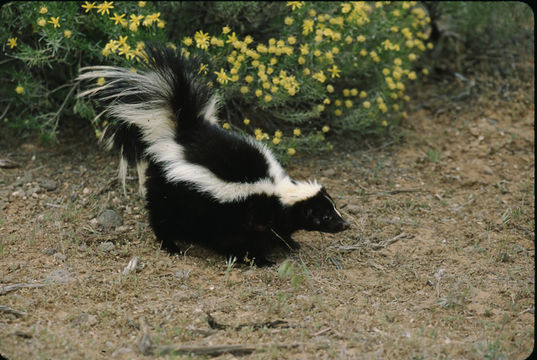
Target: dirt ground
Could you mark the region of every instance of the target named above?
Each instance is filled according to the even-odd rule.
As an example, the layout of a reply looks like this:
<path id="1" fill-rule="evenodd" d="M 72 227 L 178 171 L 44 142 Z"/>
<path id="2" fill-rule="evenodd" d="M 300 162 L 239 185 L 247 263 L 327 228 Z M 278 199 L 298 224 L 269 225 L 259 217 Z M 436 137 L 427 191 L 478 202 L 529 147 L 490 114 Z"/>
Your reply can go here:
<path id="1" fill-rule="evenodd" d="M 299 253 L 273 255 L 279 264 L 265 269 L 226 263 L 226 259 L 202 249 L 190 247 L 183 256 L 170 256 L 160 250 L 148 222 L 143 200 L 138 197 L 134 169 L 129 174 L 126 197 L 115 180 L 118 157 L 99 148 L 87 129 L 62 132 L 59 145 L 50 146 L 0 135 L 0 158 L 9 158 L 21 166 L 14 168 L 0 168 L 0 354 L 10 359 L 123 359 L 195 357 L 199 358 L 292 359 L 526 359 L 534 349 L 535 272 L 534 91 L 532 58 L 529 73 L 515 69 L 508 75 L 491 71 L 454 76 L 452 72 L 431 79 L 416 89 L 400 139 L 377 145 L 338 143 L 333 152 L 295 159 L 287 170 L 296 179 L 313 178 L 324 184 L 352 225 L 351 230 L 335 235 L 301 232 L 294 237 L 303 245 Z M 111 209 L 121 216 L 122 225 L 106 228 L 94 220 L 104 209 Z M 122 273 L 134 256 L 139 263 L 129 274 Z M 27 286 L 15 290 L 8 286 L 21 283 Z"/>

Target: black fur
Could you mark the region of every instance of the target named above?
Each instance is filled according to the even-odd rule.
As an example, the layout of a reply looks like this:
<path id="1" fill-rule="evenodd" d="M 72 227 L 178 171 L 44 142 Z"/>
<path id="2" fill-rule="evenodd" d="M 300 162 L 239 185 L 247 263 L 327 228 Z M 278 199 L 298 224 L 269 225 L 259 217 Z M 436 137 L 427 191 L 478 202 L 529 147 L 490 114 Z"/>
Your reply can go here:
<path id="1" fill-rule="evenodd" d="M 174 142 L 183 148 L 184 163 L 199 165 L 227 184 L 252 184 L 265 179 L 277 182 L 266 153 L 250 139 L 224 130 L 217 124 L 208 120 L 204 111 L 211 100 L 211 95 L 204 82 L 196 78 L 197 63 L 183 58 L 168 49 L 152 48 L 148 50 L 148 69 L 159 76 L 151 78 L 165 83 L 160 87 L 169 91 L 157 91 L 125 73 L 119 72 L 111 74 L 111 85 L 101 91 L 97 89 L 90 94 L 105 105 L 108 112 L 121 119 L 106 134 L 111 137 L 114 147 L 122 150 L 123 157 L 131 163 L 138 162 L 145 158 L 149 163 L 146 174 L 147 207 L 152 228 L 165 249 L 172 253 L 179 252 L 176 240 L 200 244 L 225 255 L 236 256 L 240 261 L 247 257 L 259 265 L 271 264 L 265 256 L 277 246 L 295 250 L 301 246 L 290 237 L 298 229 L 328 232 L 337 232 L 347 229 L 350 225 L 339 214 L 324 187 L 308 198 L 291 203 L 284 202 L 278 193 L 258 193 L 239 196 L 231 201 L 219 198 L 195 181 L 170 180 L 166 172 L 167 163 L 161 161 L 157 154 L 148 154 L 148 147 L 152 145 L 144 136 L 143 126 L 150 126 L 121 118 L 114 110 L 121 104 L 132 105 L 138 109 L 167 108 L 173 116 Z M 80 78 L 92 80 L 92 72 Z M 148 114 L 147 122 L 153 121 Z"/>

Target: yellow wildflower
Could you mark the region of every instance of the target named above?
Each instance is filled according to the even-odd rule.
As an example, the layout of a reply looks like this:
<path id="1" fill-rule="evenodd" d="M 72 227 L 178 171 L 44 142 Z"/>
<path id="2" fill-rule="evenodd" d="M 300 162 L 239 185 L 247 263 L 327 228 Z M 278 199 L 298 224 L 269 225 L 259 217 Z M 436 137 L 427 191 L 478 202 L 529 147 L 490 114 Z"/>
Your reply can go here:
<path id="1" fill-rule="evenodd" d="M 365 91 L 361 91 L 360 94 L 360 98 L 365 98 L 367 97 L 367 93 Z"/>
<path id="2" fill-rule="evenodd" d="M 367 109 L 369 109 L 371 107 L 371 103 L 369 101 L 365 101 L 363 104 L 363 107 Z"/>
<path id="3" fill-rule="evenodd" d="M 312 75 L 313 79 L 314 79 L 322 83 L 326 80 L 326 77 L 323 71 L 321 69 L 321 71 Z"/>
<path id="4" fill-rule="evenodd" d="M 290 45 L 294 45 L 295 44 L 297 40 L 296 41 L 296 37 L 292 36 L 289 36 L 287 40 L 287 41 Z"/>
<path id="5" fill-rule="evenodd" d="M 122 19 L 126 16 L 125 14 L 119 15 L 114 12 L 113 15 L 115 16 L 111 17 L 110 16 L 110 20 L 114 20 L 114 25 L 119 25 L 117 24 L 124 22 L 122 21 L 126 21 Z"/>
<path id="6" fill-rule="evenodd" d="M 339 67 L 338 69 L 337 65 L 333 65 L 331 69 L 326 70 L 332 74 L 331 76 L 332 78 L 336 77 L 338 78 L 340 77 L 339 73 L 340 73 Z"/>
<path id="7" fill-rule="evenodd" d="M 53 18 L 55 17 L 50 17 L 50 20 L 47 22 L 53 24 L 54 28 L 59 27 L 60 27 L 59 21 L 59 17 Z"/>
<path id="8" fill-rule="evenodd" d="M 301 135 L 301 130 L 299 128 L 295 128 L 293 131 L 293 135 L 298 137 L 299 136 Z"/>
<path id="9" fill-rule="evenodd" d="M 274 145 L 278 145 L 280 143 L 281 139 L 277 137 L 274 137 L 272 141 Z"/>
<path id="10" fill-rule="evenodd" d="M 117 43 L 118 46 L 126 45 L 126 42 L 128 38 L 128 36 L 123 37 L 123 35 L 122 37 L 120 34 L 119 39 Z"/>
<path id="11" fill-rule="evenodd" d="M 411 80 L 415 80 L 417 77 L 416 73 L 413 71 L 408 74 L 408 78 Z"/>
<path id="12" fill-rule="evenodd" d="M 338 117 L 342 115 L 342 113 L 341 109 L 336 109 L 334 112 L 335 116 L 339 116 Z"/>
<path id="13" fill-rule="evenodd" d="M 272 101 L 272 96 L 270 94 L 266 94 L 264 98 L 265 102 L 269 102 Z"/>
<path id="14" fill-rule="evenodd" d="M 195 33 L 194 38 L 196 42 L 196 46 L 197 48 L 201 48 L 202 50 L 206 50 L 208 49 L 210 37 L 208 33 L 204 33 L 201 29 L 199 31 Z"/>
<path id="15" fill-rule="evenodd" d="M 102 15 L 107 14 L 105 15 L 109 15 L 109 10 L 115 7 L 113 5 L 112 7 L 113 1 L 109 2 L 108 1 L 104 1 L 103 3 L 96 6 L 97 10 L 97 13 L 99 13 Z"/>
<path id="16" fill-rule="evenodd" d="M 287 17 L 284 19 L 284 23 L 289 26 L 292 25 L 294 20 L 290 17 Z"/>
<path id="17" fill-rule="evenodd" d="M 248 86 L 241 86 L 240 91 L 242 94 L 246 94 L 250 91 L 249 90 Z"/>
<path id="18" fill-rule="evenodd" d="M 66 38 L 70 38 L 72 35 L 72 31 L 70 30 L 66 30 L 64 31 L 64 35 Z"/>
<path id="19" fill-rule="evenodd" d="M 347 3 L 342 3 L 344 4 L 341 4 L 342 9 L 341 12 L 345 14 L 350 12 L 351 10 L 351 4 Z"/>
<path id="20" fill-rule="evenodd" d="M 224 34 L 228 34 L 231 30 L 228 26 L 226 26 L 222 28 L 222 33 Z"/>
<path id="21" fill-rule="evenodd" d="M 325 133 L 329 132 L 330 131 L 330 127 L 326 125 L 322 127 L 322 132 Z"/>
<path id="22" fill-rule="evenodd" d="M 131 14 L 130 17 L 130 21 L 138 26 L 140 25 L 140 21 L 144 18 L 144 15 L 140 15 L 138 16 L 134 14 Z"/>
<path id="23" fill-rule="evenodd" d="M 226 122 L 222 124 L 222 127 L 227 130 L 231 129 L 230 128 L 230 124 Z"/>
<path id="24" fill-rule="evenodd" d="M 354 88 L 350 90 L 350 95 L 353 96 L 357 96 L 358 94 L 358 90 Z"/>
<path id="25" fill-rule="evenodd" d="M 313 32 L 314 21 L 310 19 L 305 19 L 302 26 L 303 30 L 303 32 L 302 30 L 303 35 L 307 35 L 312 32 Z"/>
<path id="26" fill-rule="evenodd" d="M 350 100 L 345 100 L 344 105 L 345 103 L 345 107 L 350 108 L 353 106 L 353 102 Z"/>
<path id="27" fill-rule="evenodd" d="M 106 82 L 104 77 L 101 77 L 96 80 L 98 81 L 96 81 L 99 86 L 101 86 L 105 84 L 105 82 Z"/>
<path id="28" fill-rule="evenodd" d="M 302 7 L 304 5 L 304 1 L 288 1 L 286 5 L 291 7 L 293 11 L 298 8 L 298 9 Z"/>
<path id="29" fill-rule="evenodd" d="M 46 6 L 42 6 L 39 11 L 39 13 L 43 15 L 47 13 L 48 12 L 48 8 Z"/>
<path id="30" fill-rule="evenodd" d="M 44 18 L 40 18 L 37 20 L 37 24 L 42 27 L 46 25 L 46 20 Z"/>
<path id="31" fill-rule="evenodd" d="M 85 9 L 85 13 L 88 13 L 91 9 L 95 8 L 95 2 L 90 3 L 87 1 L 86 0 L 85 4 L 81 5 L 81 7 Z"/>
<path id="32" fill-rule="evenodd" d="M 428 75 L 429 74 L 429 70 L 425 68 L 423 70 L 422 68 L 422 72 L 424 75 Z"/>
<path id="33" fill-rule="evenodd" d="M 250 123 L 250 119 L 246 118 L 244 118 L 243 122 L 245 125 L 249 125 Z"/>
<path id="34" fill-rule="evenodd" d="M 329 85 L 326 86 L 326 89 L 328 93 L 332 93 L 334 92 L 334 88 L 333 86 L 329 84 Z"/>
<path id="35" fill-rule="evenodd" d="M 232 44 L 236 41 L 238 40 L 236 35 L 235 32 L 232 32 L 232 34 L 227 36 L 228 38 L 228 40 L 226 40 L 226 43 L 230 43 Z"/>
<path id="36" fill-rule="evenodd" d="M 222 69 L 218 72 L 214 72 L 217 76 L 217 81 L 221 84 L 227 84 L 230 79 L 223 68 L 220 68 Z"/>
<path id="37" fill-rule="evenodd" d="M 287 153 L 292 156 L 295 155 L 296 151 L 294 148 L 288 148 Z"/>
<path id="38" fill-rule="evenodd" d="M 18 94 L 23 94 L 25 89 L 21 86 L 19 85 L 15 88 L 15 92 Z"/>
<path id="39" fill-rule="evenodd" d="M 138 1 L 138 6 L 142 8 L 146 6 L 146 1 Z"/>
<path id="40" fill-rule="evenodd" d="M 12 49 L 17 46 L 17 37 L 13 37 L 15 38 L 9 38 L 7 44 Z"/>
<path id="41" fill-rule="evenodd" d="M 365 42 L 366 40 L 365 36 L 361 35 L 360 34 L 357 38 L 357 41 L 360 42 Z"/>
<path id="42" fill-rule="evenodd" d="M 193 42 L 192 38 L 188 37 L 186 37 L 183 39 L 183 43 L 187 46 L 189 46 L 193 44 Z"/>
<path id="43" fill-rule="evenodd" d="M 383 120 L 381 123 L 381 125 L 385 127 L 389 125 L 388 124 L 386 120 Z"/>

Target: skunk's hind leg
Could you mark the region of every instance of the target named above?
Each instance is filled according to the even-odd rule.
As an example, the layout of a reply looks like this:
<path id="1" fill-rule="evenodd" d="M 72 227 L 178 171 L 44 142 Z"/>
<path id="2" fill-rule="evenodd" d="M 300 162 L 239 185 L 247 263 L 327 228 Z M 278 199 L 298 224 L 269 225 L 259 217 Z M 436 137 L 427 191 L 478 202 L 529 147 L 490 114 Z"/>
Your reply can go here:
<path id="1" fill-rule="evenodd" d="M 169 239 L 157 239 L 157 240 L 161 245 L 162 250 L 168 251 L 167 252 L 172 255 L 177 254 L 178 254 L 182 251 L 180 249 L 173 240 Z"/>

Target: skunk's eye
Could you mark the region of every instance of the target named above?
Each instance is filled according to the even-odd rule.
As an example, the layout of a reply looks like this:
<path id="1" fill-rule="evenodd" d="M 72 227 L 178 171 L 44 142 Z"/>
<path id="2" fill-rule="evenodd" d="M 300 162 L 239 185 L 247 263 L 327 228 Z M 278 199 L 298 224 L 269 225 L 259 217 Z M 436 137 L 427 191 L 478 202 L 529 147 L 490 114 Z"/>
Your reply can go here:
<path id="1" fill-rule="evenodd" d="M 331 216 L 329 215 L 324 215 L 322 218 L 323 221 L 327 221 L 331 219 Z"/>

